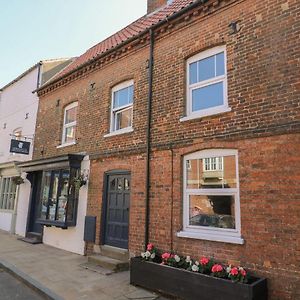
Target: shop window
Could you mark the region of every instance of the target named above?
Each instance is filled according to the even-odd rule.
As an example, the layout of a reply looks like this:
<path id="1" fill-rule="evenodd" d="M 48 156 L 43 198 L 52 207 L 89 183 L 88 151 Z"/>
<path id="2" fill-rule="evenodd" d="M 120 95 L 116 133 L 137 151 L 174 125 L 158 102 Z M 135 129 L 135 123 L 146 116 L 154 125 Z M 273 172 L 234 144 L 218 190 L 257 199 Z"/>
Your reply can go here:
<path id="1" fill-rule="evenodd" d="M 183 231 L 177 234 L 179 236 L 226 242 L 239 243 L 243 243 L 241 236 L 240 211 L 239 189 L 238 168 L 238 154 L 236 150 L 213 149 L 211 150 L 205 150 L 190 154 L 184 157 L 184 196 Z"/>
<path id="2" fill-rule="evenodd" d="M 16 194 L 16 190 L 17 188 L 15 182 L 14 182 L 12 177 L 3 177 L 1 178 L 0 179 L 0 210 L 12 210 L 14 209 Z"/>
<path id="3" fill-rule="evenodd" d="M 40 218 L 39 222 L 43 224 L 49 224 L 62 227 L 72 226 L 76 225 L 76 220 L 78 197 L 79 191 L 73 183 L 74 179 L 78 174 L 79 170 L 70 168 L 72 169 L 48 170 L 44 171 L 43 174 L 40 202 Z"/>

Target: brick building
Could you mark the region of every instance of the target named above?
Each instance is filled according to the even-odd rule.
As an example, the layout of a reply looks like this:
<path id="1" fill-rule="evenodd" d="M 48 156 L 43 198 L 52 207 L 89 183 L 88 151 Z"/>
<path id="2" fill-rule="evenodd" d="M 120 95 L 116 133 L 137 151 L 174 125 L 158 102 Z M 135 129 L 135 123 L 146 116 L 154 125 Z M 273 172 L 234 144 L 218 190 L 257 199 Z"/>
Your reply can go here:
<path id="1" fill-rule="evenodd" d="M 38 90 L 40 99 L 33 161 L 23 166 L 27 172 L 43 174 L 42 187 L 46 186 L 43 221 L 48 227 L 44 227 L 44 242 L 78 253 L 71 245 L 75 237 L 74 232 L 80 227 L 75 238 L 83 244 L 84 215 L 96 217 L 95 242 L 86 243 L 86 253 L 99 252 L 102 245 L 109 245 L 129 250 L 131 255 L 138 254 L 149 240 L 163 250 L 171 249 L 181 254 L 196 257 L 203 255 L 213 256 L 219 260 L 242 265 L 269 279 L 270 299 L 298 299 L 300 284 L 300 259 L 299 250 L 300 218 L 299 195 L 300 140 L 299 73 L 300 62 L 299 21 L 300 3 L 296 0 L 281 0 L 149 1 L 147 15 L 87 51 L 53 80 Z M 66 184 L 64 178 L 80 180 L 88 176 L 88 184 L 79 190 L 79 198 L 73 190 L 67 207 L 58 204 L 59 198 L 48 200 L 56 185 L 60 192 Z M 58 212 L 64 209 L 63 216 Z"/>

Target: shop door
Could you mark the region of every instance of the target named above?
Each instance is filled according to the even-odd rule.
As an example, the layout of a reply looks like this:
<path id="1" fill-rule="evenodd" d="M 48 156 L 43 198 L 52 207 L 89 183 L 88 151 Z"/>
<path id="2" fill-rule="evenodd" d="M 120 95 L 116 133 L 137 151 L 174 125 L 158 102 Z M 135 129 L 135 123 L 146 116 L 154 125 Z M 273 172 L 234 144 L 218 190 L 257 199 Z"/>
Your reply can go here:
<path id="1" fill-rule="evenodd" d="M 42 178 L 42 172 L 35 172 L 33 175 L 32 193 L 31 210 L 29 226 L 29 232 L 42 233 L 42 225 L 37 222 L 39 218 L 40 214 L 40 194 Z"/>
<path id="2" fill-rule="evenodd" d="M 128 249 L 128 238 L 129 218 L 130 196 L 130 173 L 115 174 L 111 174 L 107 175 L 106 186 L 106 196 L 104 200 L 106 205 L 106 212 L 104 228 L 105 228 L 104 239 L 104 244 L 121 248 Z"/>

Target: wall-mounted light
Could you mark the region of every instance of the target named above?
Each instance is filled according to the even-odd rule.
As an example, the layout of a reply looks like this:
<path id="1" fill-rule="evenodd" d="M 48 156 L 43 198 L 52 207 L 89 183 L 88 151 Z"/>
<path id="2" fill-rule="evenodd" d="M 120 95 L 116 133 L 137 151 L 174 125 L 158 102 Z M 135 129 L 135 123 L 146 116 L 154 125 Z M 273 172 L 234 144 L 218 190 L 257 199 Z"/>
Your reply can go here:
<path id="1" fill-rule="evenodd" d="M 240 20 L 236 20 L 238 21 L 232 21 L 229 25 L 228 27 L 230 28 L 230 32 L 229 33 L 230 35 L 238 33 L 241 29 Z"/>

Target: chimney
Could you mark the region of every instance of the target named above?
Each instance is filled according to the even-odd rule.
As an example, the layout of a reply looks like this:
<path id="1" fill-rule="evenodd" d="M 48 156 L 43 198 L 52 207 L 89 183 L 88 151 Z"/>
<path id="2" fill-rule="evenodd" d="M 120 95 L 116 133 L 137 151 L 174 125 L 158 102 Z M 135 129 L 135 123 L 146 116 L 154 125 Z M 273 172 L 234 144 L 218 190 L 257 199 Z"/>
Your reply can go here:
<path id="1" fill-rule="evenodd" d="M 151 13 L 155 11 L 161 7 L 166 5 L 167 4 L 168 4 L 173 1 L 167 0 L 147 0 L 147 14 Z"/>

